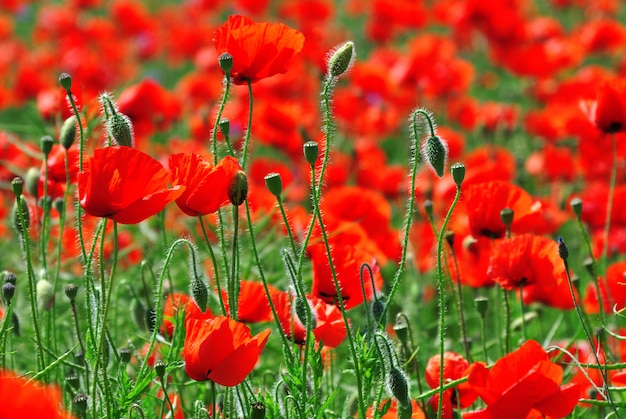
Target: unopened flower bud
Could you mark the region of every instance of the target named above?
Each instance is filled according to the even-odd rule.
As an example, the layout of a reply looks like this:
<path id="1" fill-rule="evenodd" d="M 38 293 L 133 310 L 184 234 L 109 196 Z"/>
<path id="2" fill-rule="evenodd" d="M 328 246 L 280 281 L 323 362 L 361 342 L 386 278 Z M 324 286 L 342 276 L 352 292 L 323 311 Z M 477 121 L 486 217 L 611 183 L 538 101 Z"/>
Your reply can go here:
<path id="1" fill-rule="evenodd" d="M 561 237 L 558 237 L 558 250 L 560 258 L 566 261 L 569 255 L 569 252 L 567 247 L 565 243 Z"/>
<path id="2" fill-rule="evenodd" d="M 29 228 L 30 224 L 30 215 L 28 205 L 24 197 L 20 196 L 14 204 L 12 212 L 13 220 L 13 224 L 16 231 L 20 233 L 24 233 Z"/>
<path id="3" fill-rule="evenodd" d="M 18 177 L 14 177 L 11 183 L 12 190 L 14 194 L 15 197 L 17 198 L 21 196 L 23 192 L 23 183 L 24 183 L 22 179 Z"/>
<path id="4" fill-rule="evenodd" d="M 448 154 L 448 148 L 446 143 L 440 136 L 434 135 L 436 136 L 431 136 L 427 139 L 422 148 L 422 155 L 425 161 L 430 165 L 437 175 L 438 177 L 442 177 L 444 173 L 444 169 Z"/>
<path id="5" fill-rule="evenodd" d="M 355 54 L 354 49 L 354 44 L 352 41 L 348 41 L 333 50 L 330 54 L 328 61 L 328 74 L 333 77 L 338 77 L 348 70 L 354 61 Z"/>
<path id="6" fill-rule="evenodd" d="M 120 361 L 125 364 L 129 363 L 131 358 L 132 352 L 130 348 L 124 347 L 119 349 L 118 353 L 120 357 Z"/>
<path id="7" fill-rule="evenodd" d="M 15 285 L 9 282 L 6 282 L 2 287 L 2 294 L 5 301 L 7 305 L 10 305 L 16 289 Z"/>
<path id="8" fill-rule="evenodd" d="M 459 188 L 460 188 L 463 181 L 465 177 L 466 172 L 466 168 L 464 164 L 462 163 L 454 163 L 451 167 L 451 171 L 453 178 L 454 181 L 458 189 Z"/>
<path id="9" fill-rule="evenodd" d="M 432 219 L 433 215 L 433 202 L 430 200 L 425 200 L 423 206 L 423 208 L 426 214 L 429 219 Z"/>
<path id="10" fill-rule="evenodd" d="M 59 215 L 62 214 L 65 208 L 65 203 L 63 199 L 64 198 L 55 198 L 52 203 L 52 205 L 58 213 Z"/>
<path id="11" fill-rule="evenodd" d="M 311 330 L 315 329 L 317 320 L 310 306 L 309 301 L 305 298 L 300 297 L 296 297 L 294 304 L 294 310 L 298 319 L 303 325 L 307 325 L 307 311 L 311 318 Z"/>
<path id="12" fill-rule="evenodd" d="M 27 170 L 25 177 L 25 182 L 26 190 L 31 197 L 39 198 L 39 185 L 41 174 L 40 169 L 32 167 Z"/>
<path id="13" fill-rule="evenodd" d="M 482 318 L 484 318 L 488 309 L 489 301 L 486 297 L 476 297 L 474 300 L 475 305 L 478 312 Z"/>
<path id="14" fill-rule="evenodd" d="M 67 297 L 71 302 L 75 301 L 75 299 L 77 295 L 78 290 L 78 286 L 77 285 L 72 283 L 73 284 L 67 284 L 64 288 L 64 292 Z"/>
<path id="15" fill-rule="evenodd" d="M 228 193 L 229 199 L 233 206 L 240 206 L 246 200 L 248 192 L 248 181 L 245 172 L 239 170 L 234 176 L 231 183 Z"/>
<path id="16" fill-rule="evenodd" d="M 3 282 L 6 283 L 11 283 L 14 285 L 16 285 L 17 278 L 15 274 L 9 271 L 5 270 L 2 272 Z"/>
<path id="17" fill-rule="evenodd" d="M 307 141 L 303 146 L 303 150 L 305 158 L 310 166 L 314 166 L 318 158 L 319 154 L 319 144 L 315 141 Z"/>
<path id="18" fill-rule="evenodd" d="M 574 213 L 577 218 L 580 218 L 582 213 L 582 207 L 583 203 L 581 198 L 575 198 L 570 201 L 570 205 Z"/>
<path id="19" fill-rule="evenodd" d="M 385 313 L 386 306 L 386 302 L 379 298 L 374 298 L 370 305 L 371 314 L 376 324 L 386 324 L 383 318 L 383 314 Z"/>
<path id="20" fill-rule="evenodd" d="M 397 399 L 398 403 L 403 407 L 407 407 L 411 405 L 409 390 L 409 385 L 408 380 L 404 372 L 396 367 L 392 367 L 387 376 L 387 387 L 392 396 Z"/>
<path id="21" fill-rule="evenodd" d="M 265 417 L 265 410 L 266 410 L 265 406 L 262 402 L 258 401 L 252 403 L 250 409 L 250 418 L 253 419 L 264 419 Z"/>
<path id="22" fill-rule="evenodd" d="M 58 78 L 58 80 L 62 87 L 68 92 L 71 88 L 72 84 L 72 80 L 71 76 L 67 73 L 61 73 Z"/>
<path id="23" fill-rule="evenodd" d="M 47 310 L 51 308 L 54 298 L 54 292 L 53 285 L 46 279 L 41 279 L 37 281 L 36 288 L 36 293 L 37 301 L 39 308 L 43 310 Z"/>
<path id="24" fill-rule="evenodd" d="M 510 227 L 514 219 L 514 211 L 510 208 L 503 208 L 500 212 L 500 217 L 502 222 L 506 227 Z"/>
<path id="25" fill-rule="evenodd" d="M 74 142 L 76 138 L 77 130 L 77 119 L 75 115 L 73 115 L 64 120 L 60 130 L 59 139 L 60 144 L 67 150 L 71 147 Z"/>
<path id="26" fill-rule="evenodd" d="M 224 73 L 226 77 L 230 77 L 233 65 L 233 58 L 231 54 L 227 52 L 223 52 L 218 58 L 218 62 L 221 69 Z"/>
<path id="27" fill-rule="evenodd" d="M 134 143 L 133 126 L 130 118 L 123 114 L 118 112 L 108 116 L 105 126 L 108 134 L 115 144 L 122 146 L 134 147 Z"/>
<path id="28" fill-rule="evenodd" d="M 230 126 L 230 122 L 228 118 L 224 118 L 219 121 L 218 126 L 220 131 L 225 138 L 229 138 Z"/>
<path id="29" fill-rule="evenodd" d="M 200 277 L 192 275 L 192 279 L 190 283 L 190 293 L 192 298 L 202 313 L 206 312 L 207 308 L 208 300 L 208 289 L 206 284 L 204 280 Z"/>
<path id="30" fill-rule="evenodd" d="M 281 199 L 281 195 L 283 187 L 282 180 L 280 174 L 276 173 L 270 173 L 265 176 L 265 183 L 268 190 L 279 200 Z"/>
<path id="31" fill-rule="evenodd" d="M 52 149 L 52 147 L 54 143 L 54 139 L 49 135 L 44 135 L 40 140 L 40 146 L 42 151 L 46 157 L 46 159 Z"/>

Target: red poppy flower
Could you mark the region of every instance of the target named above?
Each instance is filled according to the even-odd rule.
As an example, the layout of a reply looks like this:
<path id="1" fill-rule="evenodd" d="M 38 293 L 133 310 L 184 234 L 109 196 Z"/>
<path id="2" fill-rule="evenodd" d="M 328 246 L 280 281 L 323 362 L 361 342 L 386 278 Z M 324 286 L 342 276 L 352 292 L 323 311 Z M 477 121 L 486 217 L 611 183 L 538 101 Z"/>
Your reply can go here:
<path id="1" fill-rule="evenodd" d="M 233 64 L 231 75 L 235 84 L 245 84 L 249 81 L 254 82 L 281 73 L 286 73 L 293 57 L 301 51 L 304 44 L 304 37 L 302 33 L 283 24 L 274 24 L 266 22 L 256 23 L 248 17 L 239 15 L 229 16 L 227 23 L 216 30 L 213 40 L 219 53 L 228 52 L 233 56 Z"/>
<path id="2" fill-rule="evenodd" d="M 478 395 L 471 388 L 467 383 L 462 383 L 455 387 L 444 391 L 443 400 L 443 418 L 452 418 L 452 409 L 468 407 L 473 404 Z M 469 374 L 470 363 L 460 355 L 454 352 L 444 352 L 444 384 L 450 381 L 465 377 Z M 433 389 L 439 387 L 440 367 L 441 364 L 439 355 L 435 355 L 429 359 L 425 369 L 425 378 L 428 385 Z M 437 410 L 439 401 L 437 394 L 429 402 L 435 411 Z"/>
<path id="3" fill-rule="evenodd" d="M 613 83 L 605 82 L 598 91 L 596 100 L 581 102 L 581 106 L 590 121 L 600 130 L 605 133 L 614 133 L 622 131 L 626 131 L 626 83 L 619 81 L 614 81 Z"/>
<path id="4" fill-rule="evenodd" d="M 219 316 L 208 320 L 189 319 L 186 323 L 187 330 L 184 348 L 185 369 L 188 376 L 197 381 L 211 380 L 218 384 L 225 386 L 234 386 L 242 382 L 256 365 L 260 354 L 264 348 L 270 333 L 269 328 L 253 337 L 248 326 L 224 316 Z"/>
<path id="5" fill-rule="evenodd" d="M 362 303 L 365 299 L 370 300 L 373 296 L 382 286 L 382 277 L 375 259 L 370 253 L 357 247 L 339 244 L 331 244 L 331 253 L 345 309 L 348 310 Z M 338 297 L 329 263 L 325 245 L 321 243 L 316 243 L 306 248 L 313 265 L 313 273 L 312 294 L 331 304 L 338 304 Z M 361 265 L 368 263 L 373 270 L 375 291 L 372 286 L 372 281 L 366 269 L 363 274 L 363 282 L 361 282 Z M 365 290 L 365 298 L 362 289 L 362 285 Z"/>
<path id="6" fill-rule="evenodd" d="M 174 186 L 171 190 L 167 186 L 169 175 L 162 165 L 151 157 L 133 148 L 121 146 L 115 146 L 95 150 L 93 157 L 84 162 L 83 171 L 78 174 L 78 192 L 81 206 L 88 214 L 100 217 L 110 218 L 122 224 L 135 224 L 161 211 L 165 205 L 178 197 L 184 190 L 184 186 Z"/>
<path id="7" fill-rule="evenodd" d="M 238 321 L 246 323 L 252 323 L 272 321 L 273 316 L 263 284 L 257 281 L 250 281 L 242 280 L 240 284 L 238 299 Z M 226 308 L 226 312 L 230 312 L 230 308 L 228 300 L 228 294 L 226 290 L 222 290 L 223 300 Z M 272 299 L 275 294 L 279 293 L 278 289 L 268 283 L 268 289 Z"/>
<path id="8" fill-rule="evenodd" d="M 612 313 L 614 308 L 618 311 L 626 307 L 626 281 L 625 277 L 626 271 L 626 261 L 622 261 L 613 264 L 608 267 L 606 271 L 606 279 L 600 277 L 598 280 L 603 303 L 603 310 L 608 313 Z M 590 283 L 587 288 L 587 291 L 583 301 L 585 311 L 590 314 L 599 312 L 599 304 L 597 294 L 597 290 L 594 284 Z"/>
<path id="9" fill-rule="evenodd" d="M 532 340 L 523 344 L 518 350 L 511 353 L 498 360 L 492 368 L 488 370 L 483 364 L 475 364 L 471 367 L 468 382 L 469 386 L 478 394 L 488 407 L 481 410 L 464 414 L 464 418 L 469 419 L 496 418 L 523 419 L 535 415 L 539 417 L 564 417 L 571 413 L 578 401 L 580 394 L 580 384 L 561 385 L 563 378 L 563 372 L 561 367 L 551 362 L 548 356 L 539 343 Z"/>
<path id="10" fill-rule="evenodd" d="M 58 387 L 49 385 L 47 386 L 40 383 L 17 375 L 12 372 L 4 370 L 0 370 L 0 405 L 2 409 L 1 417 L 14 418 L 22 418 L 32 417 L 58 419 L 62 418 L 66 419 L 75 418 L 70 413 L 62 409 L 63 400 L 61 392 Z"/>
<path id="11" fill-rule="evenodd" d="M 523 284 L 524 302 L 529 303 L 535 301 L 542 302 L 551 306 L 564 309 L 572 309 L 573 305 L 564 265 L 559 255 L 557 243 L 547 237 L 525 234 L 504 240 L 494 247 L 488 272 L 489 276 L 506 290 L 510 290 Z"/>
<path id="12" fill-rule="evenodd" d="M 185 189 L 176 200 L 177 206 L 186 214 L 192 216 L 204 215 L 215 212 L 221 207 L 229 202 L 228 192 L 236 173 L 242 170 L 236 159 L 230 156 L 226 157 L 214 167 L 200 155 L 195 153 L 181 153 L 170 156 L 169 165 L 171 172 L 172 185 L 182 185 Z"/>

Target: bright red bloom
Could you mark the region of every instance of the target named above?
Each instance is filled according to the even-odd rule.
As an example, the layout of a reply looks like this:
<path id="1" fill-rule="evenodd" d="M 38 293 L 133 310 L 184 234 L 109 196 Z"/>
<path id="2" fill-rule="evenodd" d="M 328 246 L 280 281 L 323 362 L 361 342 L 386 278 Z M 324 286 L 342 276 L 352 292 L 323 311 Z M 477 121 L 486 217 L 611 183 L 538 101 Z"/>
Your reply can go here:
<path id="1" fill-rule="evenodd" d="M 31 381 L 24 377 L 20 377 L 12 372 L 4 370 L 0 370 L 0 404 L 1 408 L 0 417 L 5 418 L 29 418 L 34 417 L 56 419 L 69 419 L 75 417 L 63 409 L 63 400 L 61 392 L 59 388 L 51 385 L 47 386 L 35 381 Z"/>
<path id="2" fill-rule="evenodd" d="M 230 156 L 226 157 L 214 167 L 200 155 L 195 153 L 181 153 L 170 156 L 169 165 L 171 172 L 171 180 L 173 185 L 182 185 L 186 189 L 176 200 L 177 206 L 186 214 L 192 216 L 204 215 L 215 212 L 221 207 L 229 202 L 228 192 L 236 173 L 242 170 L 236 159 Z"/>
<path id="3" fill-rule="evenodd" d="M 564 417 L 571 413 L 578 401 L 580 394 L 580 384 L 561 385 L 563 378 L 563 372 L 561 367 L 550 361 L 548 356 L 540 344 L 532 340 L 523 344 L 518 350 L 511 353 L 498 360 L 492 368 L 488 370 L 483 364 L 475 364 L 471 366 L 468 382 L 469 386 L 477 393 L 488 407 L 481 410 L 464 414 L 464 419 L 488 419 L 495 418 L 522 419 L 530 417 L 543 417 L 547 416 L 556 417 Z"/>
<path id="4" fill-rule="evenodd" d="M 334 243 L 331 247 L 331 254 L 345 309 L 348 310 L 355 307 L 366 300 L 370 300 L 376 292 L 382 288 L 382 277 L 375 259 L 370 253 L 358 247 Z M 307 247 L 307 253 L 311 259 L 313 266 L 313 273 L 312 294 L 331 304 L 338 304 L 338 297 L 329 263 L 325 245 L 320 242 Z M 361 279 L 361 266 L 367 263 L 372 268 L 375 291 L 372 285 L 372 280 L 367 269 L 363 269 L 363 283 Z M 363 293 L 362 286 L 365 290 L 365 297 Z"/>
<path id="5" fill-rule="evenodd" d="M 471 388 L 467 383 L 462 383 L 455 387 L 444 391 L 443 400 L 443 418 L 452 418 L 452 409 L 468 407 L 473 404 L 478 395 Z M 444 384 L 451 381 L 464 377 L 468 375 L 470 366 L 469 362 L 460 355 L 454 352 L 444 352 Z M 428 385 L 433 389 L 439 387 L 440 367 L 441 363 L 439 355 L 435 355 L 430 358 L 425 369 L 425 378 Z M 438 394 L 428 401 L 436 412 L 439 403 Z"/>
<path id="6" fill-rule="evenodd" d="M 239 15 L 229 16 L 228 21 L 215 32 L 213 41 L 219 54 L 227 52 L 233 56 L 233 64 L 231 75 L 235 84 L 245 84 L 249 81 L 254 82 L 280 73 L 285 74 L 293 57 L 301 51 L 304 44 L 304 34 L 283 24 L 274 24 L 266 22 L 256 23 L 248 17 Z"/>
<path id="7" fill-rule="evenodd" d="M 174 186 L 171 190 L 167 186 L 169 175 L 162 165 L 151 157 L 133 148 L 121 146 L 114 146 L 95 150 L 93 157 L 84 162 L 83 171 L 78 174 L 78 192 L 81 206 L 88 214 L 100 217 L 110 218 L 122 224 L 135 224 L 161 211 L 166 204 L 176 199 L 184 190 L 184 186 Z"/>
<path id="8" fill-rule="evenodd" d="M 197 381 L 211 380 L 218 384 L 225 386 L 234 386 L 242 382 L 254 368 L 270 334 L 269 328 L 253 337 L 248 326 L 224 316 L 219 316 L 208 320 L 189 319 L 186 323 L 187 330 L 184 348 L 185 369 L 188 376 Z"/>
<path id="9" fill-rule="evenodd" d="M 241 322 L 248 323 L 267 322 L 272 321 L 273 316 L 263 284 L 257 281 L 242 280 L 240 284 L 237 309 L 238 307 L 237 319 Z M 223 301 L 225 305 L 226 312 L 230 312 L 230 308 L 228 300 L 228 294 L 226 290 L 222 290 Z M 271 299 L 280 291 L 275 287 L 269 284 L 267 284 Z"/>
<path id="10" fill-rule="evenodd" d="M 611 83 L 606 82 L 598 89 L 596 100 L 581 102 L 581 106 L 590 121 L 600 130 L 605 133 L 614 133 L 626 131 L 626 83 L 619 81 L 615 81 Z"/>
<path id="11" fill-rule="evenodd" d="M 559 255 L 557 243 L 547 237 L 525 234 L 504 240 L 494 247 L 488 272 L 489 276 L 506 290 L 509 290 L 523 286 L 524 298 L 525 302 L 539 301 L 554 307 L 565 309 L 573 309 L 573 303 L 570 293 L 564 265 Z"/>
<path id="12" fill-rule="evenodd" d="M 626 270 L 626 261 L 622 261 L 610 265 L 606 270 L 606 278 L 598 278 L 603 305 L 603 310 L 607 313 L 612 313 L 614 308 L 618 311 L 626 307 L 626 282 L 625 278 Z M 590 314 L 599 312 L 599 304 L 595 284 L 589 283 L 583 302 L 585 311 Z"/>

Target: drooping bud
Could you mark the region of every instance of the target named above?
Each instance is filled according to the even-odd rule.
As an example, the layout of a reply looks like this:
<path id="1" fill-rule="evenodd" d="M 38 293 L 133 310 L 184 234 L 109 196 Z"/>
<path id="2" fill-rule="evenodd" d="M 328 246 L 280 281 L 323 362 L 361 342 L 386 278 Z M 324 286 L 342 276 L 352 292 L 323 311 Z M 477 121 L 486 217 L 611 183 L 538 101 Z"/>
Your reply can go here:
<path id="1" fill-rule="evenodd" d="M 303 150 L 305 158 L 310 166 L 314 166 L 318 158 L 319 154 L 319 144 L 315 141 L 307 141 L 303 146 Z"/>
<path id="2" fill-rule="evenodd" d="M 29 228 L 30 224 L 30 215 L 28 205 L 24 197 L 20 196 L 14 204 L 12 212 L 13 220 L 13 224 L 16 231 L 20 233 L 24 233 Z"/>
<path id="3" fill-rule="evenodd" d="M 75 115 L 73 115 L 64 120 L 60 130 L 59 137 L 59 141 L 62 146 L 67 150 L 71 147 L 74 142 L 76 138 L 77 130 L 77 119 Z"/>
<path id="4" fill-rule="evenodd" d="M 276 173 L 268 173 L 264 178 L 267 189 L 279 200 L 281 199 L 281 195 L 283 187 L 282 180 L 280 174 Z"/>
<path id="5" fill-rule="evenodd" d="M 245 172 L 239 170 L 234 176 L 231 182 L 228 192 L 229 199 L 233 206 L 240 206 L 246 200 L 248 192 L 248 181 Z"/>
<path id="6" fill-rule="evenodd" d="M 40 140 L 40 145 L 41 149 L 44 154 L 45 157 L 47 158 L 52 149 L 52 147 L 54 143 L 54 139 L 49 135 L 44 135 Z"/>
<path id="7" fill-rule="evenodd" d="M 570 201 L 570 205 L 574 213 L 577 218 L 580 218 L 582 213 L 582 207 L 583 203 L 581 198 L 575 198 Z"/>
<path id="8" fill-rule="evenodd" d="M 376 325 L 377 324 L 386 324 L 383 318 L 383 314 L 385 313 L 386 307 L 386 302 L 380 298 L 374 298 L 370 305 L 370 311 Z"/>
<path id="9" fill-rule="evenodd" d="M 61 73 L 58 78 L 58 80 L 61 86 L 68 92 L 71 88 L 72 84 L 72 80 L 71 76 L 67 73 Z"/>
<path id="10" fill-rule="evenodd" d="M 388 391 L 393 397 L 397 399 L 399 404 L 405 408 L 411 405 L 409 390 L 409 385 L 407 377 L 403 371 L 393 366 L 387 375 L 387 381 L 386 383 Z"/>
<path id="11" fill-rule="evenodd" d="M 230 122 L 228 118 L 224 118 L 219 121 L 218 126 L 220 130 L 220 131 L 225 138 L 229 138 L 230 126 Z"/>
<path id="12" fill-rule="evenodd" d="M 448 156 L 448 150 L 447 143 L 440 137 L 436 135 L 430 137 L 424 142 L 421 150 L 423 159 L 430 165 L 437 175 L 439 177 L 443 177 L 445 164 Z"/>
<path id="13" fill-rule="evenodd" d="M 115 145 L 134 147 L 134 138 L 132 122 L 129 117 L 119 112 L 115 101 L 109 93 L 102 93 L 99 99 L 102 106 L 102 111 L 105 117 L 105 128 L 108 136 Z"/>
<path id="14" fill-rule="evenodd" d="M 233 65 L 233 58 L 231 54 L 227 52 L 223 52 L 218 58 L 218 60 L 219 66 L 224 73 L 226 77 L 230 77 Z"/>
<path id="15" fill-rule="evenodd" d="M 451 171 L 453 178 L 454 181 L 458 189 L 459 188 L 460 188 L 465 176 L 466 170 L 466 166 L 462 163 L 454 163 L 451 167 Z"/>
<path id="16" fill-rule="evenodd" d="M 202 313 L 206 312 L 207 308 L 208 300 L 208 290 L 207 286 L 205 282 L 202 278 L 192 274 L 192 279 L 190 283 L 190 293 L 192 298 Z"/>
<path id="17" fill-rule="evenodd" d="M 354 61 L 355 56 L 354 45 L 353 41 L 348 41 L 337 47 L 329 53 L 328 64 L 328 75 L 332 77 L 338 77 L 347 71 L 351 66 Z"/>
<path id="18" fill-rule="evenodd" d="M 4 300 L 7 305 L 10 305 L 16 289 L 15 285 L 9 282 L 6 282 L 2 287 L 2 293 Z"/>

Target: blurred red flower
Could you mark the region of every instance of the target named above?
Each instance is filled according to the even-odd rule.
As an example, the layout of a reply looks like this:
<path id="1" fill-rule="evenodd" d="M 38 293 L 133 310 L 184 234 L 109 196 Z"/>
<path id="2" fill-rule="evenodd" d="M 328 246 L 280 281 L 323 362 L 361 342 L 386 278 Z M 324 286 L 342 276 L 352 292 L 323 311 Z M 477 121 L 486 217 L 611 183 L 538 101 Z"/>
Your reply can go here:
<path id="1" fill-rule="evenodd" d="M 224 386 L 234 386 L 242 382 L 248 375 L 256 364 L 260 355 L 264 348 L 270 333 L 269 328 L 253 337 L 248 326 L 224 316 L 219 316 L 208 320 L 189 319 L 186 323 L 187 330 L 184 348 L 185 369 L 188 376 L 197 381 L 204 381 L 209 380 Z"/>
<path id="2" fill-rule="evenodd" d="M 192 216 L 204 215 L 215 212 L 221 207 L 229 202 L 228 191 L 236 173 L 242 170 L 236 159 L 230 156 L 226 157 L 215 166 L 196 153 L 180 153 L 170 156 L 169 163 L 172 184 L 184 186 L 184 190 L 176 200 L 177 206 L 186 214 Z"/>
<path id="3" fill-rule="evenodd" d="M 600 130 L 605 133 L 614 133 L 626 131 L 626 83 L 619 80 L 611 82 L 605 82 L 599 89 L 595 100 L 582 101 L 581 106 L 584 112 L 592 124 L 593 124 Z"/>
<path id="4" fill-rule="evenodd" d="M 457 386 L 444 391 L 443 396 L 442 417 L 451 419 L 453 415 L 452 409 L 459 408 L 466 408 L 473 404 L 478 395 L 467 383 L 462 383 Z M 444 352 L 444 371 L 443 373 L 444 383 L 465 377 L 469 374 L 470 363 L 459 354 L 452 352 Z M 439 355 L 435 355 L 429 359 L 425 369 L 425 378 L 428 385 L 433 389 L 439 388 L 440 369 L 441 361 Z M 434 411 L 437 411 L 439 402 L 438 393 L 428 401 Z"/>
<path id="5" fill-rule="evenodd" d="M 184 186 L 175 186 L 171 189 L 166 186 L 169 178 L 167 171 L 162 165 L 151 157 L 133 148 L 121 146 L 114 146 L 95 150 L 94 155 L 84 162 L 83 171 L 78 173 L 78 191 L 80 204 L 87 213 L 94 216 L 110 218 L 122 224 L 135 224 L 161 211 L 166 204 L 176 199 L 184 190 Z"/>
<path id="6" fill-rule="evenodd" d="M 245 84 L 249 81 L 254 82 L 281 73 L 286 73 L 293 57 L 301 51 L 304 44 L 304 34 L 283 24 L 274 24 L 266 22 L 256 23 L 248 17 L 239 15 L 231 15 L 225 24 L 216 30 L 213 40 L 219 53 L 229 52 L 233 58 L 233 64 L 231 75 L 235 84 Z"/>
<path id="7" fill-rule="evenodd" d="M 4 370 L 0 370 L 0 406 L 2 406 L 2 411 L 0 417 L 7 418 L 24 418 L 33 417 L 54 419 L 59 418 L 71 419 L 75 417 L 62 408 L 63 400 L 61 392 L 58 387 L 49 385 L 47 386 L 36 381 L 32 381 L 25 377 L 21 377 L 10 371 Z"/>
<path id="8" fill-rule="evenodd" d="M 540 344 L 530 339 L 517 350 L 496 361 L 495 365 L 490 369 L 481 364 L 473 364 L 469 373 L 468 384 L 481 398 L 488 407 L 477 411 L 466 413 L 462 416 L 466 419 L 482 419 L 497 418 L 520 419 L 531 417 L 564 417 L 571 413 L 578 401 L 581 391 L 580 384 L 561 385 L 563 378 L 563 371 L 560 366 L 550 361 L 548 356 Z"/>

